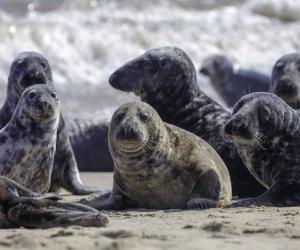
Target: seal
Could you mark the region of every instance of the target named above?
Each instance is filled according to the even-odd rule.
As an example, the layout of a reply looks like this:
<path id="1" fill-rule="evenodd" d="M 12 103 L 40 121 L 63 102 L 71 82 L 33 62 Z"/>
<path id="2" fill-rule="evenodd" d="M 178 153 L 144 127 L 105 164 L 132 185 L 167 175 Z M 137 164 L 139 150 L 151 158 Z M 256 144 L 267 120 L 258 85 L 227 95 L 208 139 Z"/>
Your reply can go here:
<path id="1" fill-rule="evenodd" d="M 300 159 L 299 155 L 300 151 L 300 116 L 298 112 L 290 107 L 278 97 L 270 93 L 261 93 L 257 92 L 243 97 L 234 107 L 231 118 L 224 127 L 225 134 L 233 139 L 238 149 L 239 154 L 246 166 L 259 182 L 263 184 L 268 190 L 257 198 L 246 199 L 233 204 L 232 206 L 247 206 L 251 205 L 260 206 L 300 206 Z"/>
<path id="2" fill-rule="evenodd" d="M 47 193 L 50 189 L 52 170 L 56 147 L 56 142 L 60 111 L 60 103 L 57 94 L 48 86 L 44 84 L 37 84 L 27 88 L 22 94 L 11 119 L 4 128 L 0 130 L 0 175 L 5 176 L 15 181 L 34 192 L 41 193 Z"/>
<path id="3" fill-rule="evenodd" d="M 40 54 L 35 52 L 23 52 L 16 57 L 11 66 L 8 80 L 7 95 L 3 106 L 0 111 L 0 128 L 2 128 L 8 123 L 12 116 L 18 103 L 20 97 L 24 90 L 30 86 L 38 83 L 47 85 L 54 88 L 51 68 L 46 58 Z M 51 185 L 51 190 L 54 191 L 61 187 L 75 194 L 82 195 L 102 191 L 101 189 L 94 187 L 88 187 L 83 185 L 80 179 L 78 168 L 70 142 L 65 122 L 62 115 L 60 115 L 59 124 L 57 132 L 57 144 L 53 166 Z"/>
<path id="4" fill-rule="evenodd" d="M 287 54 L 279 58 L 273 66 L 272 73 L 270 91 L 280 97 L 294 109 L 300 109 L 300 53 L 290 53 L 292 54 Z"/>
<path id="5" fill-rule="evenodd" d="M 21 227 L 32 228 L 41 228 L 64 227 L 75 225 L 90 227 L 100 227 L 105 226 L 108 222 L 108 217 L 89 207 L 80 204 L 65 202 L 63 203 L 56 201 L 58 197 L 54 195 L 50 194 L 41 195 L 33 192 L 27 189 L 21 185 L 5 177 L 0 176 L 0 228 L 17 228 Z"/>
<path id="6" fill-rule="evenodd" d="M 141 102 L 131 102 L 123 105 L 117 109 L 112 118 L 109 131 L 109 147 L 115 164 L 113 190 L 108 200 L 84 201 L 96 209 L 116 209 L 135 208 L 158 209 L 197 208 L 204 209 L 212 207 L 222 207 L 231 202 L 231 185 L 229 173 L 224 163 L 212 147 L 204 141 L 191 133 L 170 124 L 164 123 L 154 109 L 148 104 Z"/>
<path id="7" fill-rule="evenodd" d="M 245 197 L 250 197 L 258 195 L 266 189 L 251 175 L 244 165 L 238 154 L 233 141 L 223 138 L 222 133 L 224 124 L 232 115 L 220 105 L 202 92 L 198 87 L 195 67 L 186 53 L 180 49 L 175 47 L 163 47 L 150 50 L 125 64 L 114 72 L 109 79 L 111 86 L 117 89 L 128 92 L 132 92 L 141 97 L 141 100 L 151 105 L 159 114 L 163 121 L 177 126 L 195 134 L 210 144 L 222 158 L 228 168 L 230 174 L 234 196 Z"/>
<path id="8" fill-rule="evenodd" d="M 254 92 L 268 92 L 270 85 L 271 80 L 269 76 L 260 72 L 255 71 L 250 69 L 242 69 L 232 63 L 231 60 L 224 55 L 219 54 L 215 54 L 204 59 L 201 67 L 199 71 L 202 74 L 209 77 L 211 84 L 228 106 L 232 107 L 243 95 Z"/>

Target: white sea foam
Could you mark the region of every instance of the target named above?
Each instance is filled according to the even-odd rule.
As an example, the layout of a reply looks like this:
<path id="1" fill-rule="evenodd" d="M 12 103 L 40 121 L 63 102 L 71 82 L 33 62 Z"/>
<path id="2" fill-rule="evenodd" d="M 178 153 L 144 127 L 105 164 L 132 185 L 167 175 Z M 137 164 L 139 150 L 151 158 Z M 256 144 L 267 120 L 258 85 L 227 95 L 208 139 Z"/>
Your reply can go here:
<path id="1" fill-rule="evenodd" d="M 268 73 L 276 59 L 283 54 L 300 50 L 300 21 L 290 22 L 282 22 L 278 20 L 257 14 L 250 2 L 240 1 L 224 1 L 204 0 L 200 1 L 168 0 L 161 1 L 115 0 L 108 1 L 62 0 L 49 1 L 43 0 L 28 1 L 6 0 L 0 2 L 0 62 L 1 98 L 3 99 L 9 65 L 15 56 L 20 52 L 26 50 L 33 50 L 41 52 L 48 58 L 53 68 L 56 87 L 61 94 L 64 106 L 70 111 L 75 112 L 80 109 L 90 111 L 114 107 L 123 102 L 135 99 L 133 95 L 128 95 L 115 90 L 110 87 L 107 80 L 111 72 L 128 60 L 151 48 L 168 45 L 178 46 L 185 50 L 191 57 L 197 68 L 205 56 L 219 52 L 227 54 L 244 66 L 258 69 Z M 201 85 L 206 92 L 213 93 L 206 83 Z"/>

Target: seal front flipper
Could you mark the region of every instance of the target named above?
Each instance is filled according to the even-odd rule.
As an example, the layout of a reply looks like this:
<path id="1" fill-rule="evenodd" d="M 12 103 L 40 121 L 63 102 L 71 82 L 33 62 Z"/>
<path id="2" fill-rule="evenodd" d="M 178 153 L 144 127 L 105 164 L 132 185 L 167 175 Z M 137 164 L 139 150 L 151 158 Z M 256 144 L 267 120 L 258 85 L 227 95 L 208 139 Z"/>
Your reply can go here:
<path id="1" fill-rule="evenodd" d="M 83 185 L 80 179 L 79 172 L 75 158 L 65 126 L 65 123 L 62 116 L 60 116 L 59 127 L 57 133 L 57 146 L 54 160 L 51 185 L 51 190 L 54 191 L 61 187 L 74 194 L 81 195 L 85 195 L 97 192 L 103 192 L 104 190 L 100 188 L 94 187 L 90 187 Z"/>
<path id="2" fill-rule="evenodd" d="M 87 205 L 98 210 L 120 210 L 124 208 L 125 206 L 124 202 L 124 197 L 120 194 L 111 194 L 106 200 L 104 196 L 107 194 L 104 194 L 103 197 L 100 197 L 96 199 L 89 201 L 85 199 L 81 200 L 80 203 Z"/>
<path id="3" fill-rule="evenodd" d="M 189 200 L 187 204 L 187 208 L 190 209 L 203 209 L 216 208 L 217 206 L 217 202 L 213 200 L 202 198 L 195 198 L 190 200 Z"/>
<path id="4" fill-rule="evenodd" d="M 102 214 L 97 211 L 79 204 L 66 203 L 62 203 L 54 201 L 46 200 L 37 200 L 29 198 L 14 200 L 9 206 L 7 213 L 7 218 L 11 221 L 16 225 L 28 228 L 41 228 L 64 227 L 75 225 L 87 227 L 101 227 L 105 226 L 108 222 L 108 218 L 106 215 Z"/>

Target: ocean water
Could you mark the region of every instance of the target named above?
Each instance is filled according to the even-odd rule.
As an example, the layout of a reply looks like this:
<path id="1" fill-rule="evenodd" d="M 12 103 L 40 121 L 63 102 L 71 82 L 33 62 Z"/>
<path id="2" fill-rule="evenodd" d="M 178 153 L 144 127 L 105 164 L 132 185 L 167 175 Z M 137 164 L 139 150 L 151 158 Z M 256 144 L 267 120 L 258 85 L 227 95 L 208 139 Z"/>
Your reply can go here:
<path id="1" fill-rule="evenodd" d="M 233 59 L 243 67 L 257 69 L 270 74 L 273 63 L 283 54 L 300 50 L 300 0 L 226 0 L 222 1 L 212 0 L 157 0 L 153 1 L 129 0 L 0 0 L 0 100 L 4 101 L 9 65 L 19 52 L 31 50 L 40 52 L 48 58 L 53 69 L 55 84 L 62 100 L 64 112 L 69 116 L 81 116 L 96 113 L 100 116 L 109 118 L 114 109 L 120 104 L 132 100 L 137 100 L 134 95 L 118 91 L 111 88 L 108 83 L 108 77 L 114 70 L 125 62 L 151 48 L 169 45 L 180 47 L 188 53 L 198 69 L 203 58 L 213 53 L 225 53 Z M 200 87 L 211 96 L 221 102 L 221 100 L 211 88 L 206 79 L 200 77 Z"/>

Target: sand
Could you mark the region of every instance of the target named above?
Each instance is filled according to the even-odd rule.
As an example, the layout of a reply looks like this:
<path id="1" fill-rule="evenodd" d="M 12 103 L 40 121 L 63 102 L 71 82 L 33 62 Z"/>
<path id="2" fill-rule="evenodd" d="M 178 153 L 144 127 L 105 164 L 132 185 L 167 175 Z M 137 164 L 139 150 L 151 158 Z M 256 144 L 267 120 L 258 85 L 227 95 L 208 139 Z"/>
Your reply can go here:
<path id="1" fill-rule="evenodd" d="M 157 211 L 142 210 L 136 211 L 106 212 L 110 218 L 110 224 L 105 228 L 85 228 L 76 226 L 67 228 L 57 228 L 45 230 L 35 229 L 36 230 L 20 229 L 0 230 L 0 249 L 65 249 L 69 250 L 76 249 L 84 250 L 97 249 L 114 250 L 123 249 L 128 250 L 176 249 L 180 250 L 197 249 L 219 249 L 223 250 L 248 249 L 255 250 L 259 249 L 270 250 L 300 250 L 300 208 L 269 208 L 263 207 L 253 208 L 213 209 L 202 211 L 189 211 L 179 210 Z M 91 184 L 101 182 L 103 187 L 111 187 L 111 174 L 92 174 L 82 174 L 84 182 Z M 63 198 L 67 200 L 80 198 L 68 195 Z"/>

